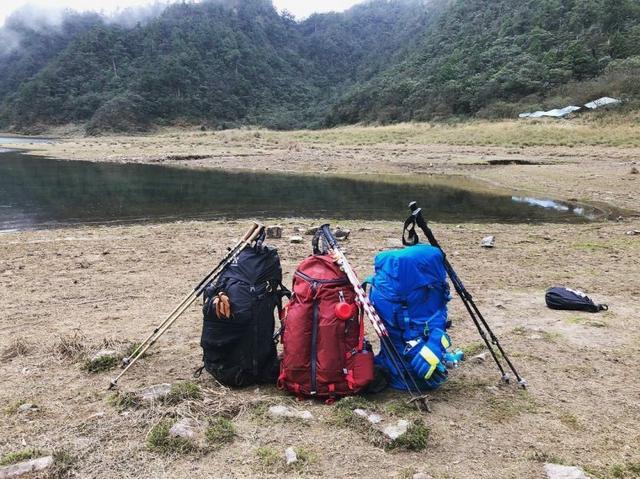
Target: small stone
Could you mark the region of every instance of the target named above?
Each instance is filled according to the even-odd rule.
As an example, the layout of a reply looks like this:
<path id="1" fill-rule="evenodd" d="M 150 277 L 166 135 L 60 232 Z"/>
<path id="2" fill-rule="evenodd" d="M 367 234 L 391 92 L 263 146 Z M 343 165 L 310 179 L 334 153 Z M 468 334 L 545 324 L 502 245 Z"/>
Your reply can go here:
<path id="1" fill-rule="evenodd" d="M 302 236 L 299 236 L 295 235 L 297 236 L 292 236 L 289 238 L 289 242 L 293 244 L 299 244 L 303 242 L 303 240 Z"/>
<path id="2" fill-rule="evenodd" d="M 114 350 L 104 349 L 95 353 L 93 357 L 92 356 L 91 361 L 95 361 L 99 360 L 103 358 L 112 357 L 116 357 L 118 353 Z"/>
<path id="3" fill-rule="evenodd" d="M 425 473 L 415 473 L 414 475 L 413 473 L 412 479 L 433 479 L 433 477 Z"/>
<path id="4" fill-rule="evenodd" d="M 282 226 L 278 225 L 273 225 L 275 226 L 270 226 L 266 228 L 266 237 L 269 239 L 278 239 L 282 237 Z"/>
<path id="5" fill-rule="evenodd" d="M 140 396 L 143 401 L 148 401 L 152 402 L 159 401 L 165 398 L 169 393 L 171 389 L 171 384 L 167 383 L 163 383 L 161 384 L 154 385 L 140 391 Z"/>
<path id="6" fill-rule="evenodd" d="M 17 413 L 22 414 L 38 411 L 39 407 L 35 405 L 30 403 L 25 403 L 21 405 L 17 408 Z"/>
<path id="7" fill-rule="evenodd" d="M 488 236 L 484 238 L 483 238 L 481 242 L 481 246 L 485 248 L 491 248 L 495 247 L 495 236 Z"/>
<path id="8" fill-rule="evenodd" d="M 544 468 L 546 474 L 548 479 L 590 479 L 585 474 L 583 470 L 577 467 L 573 466 L 566 466 L 557 464 L 545 463 Z"/>
<path id="9" fill-rule="evenodd" d="M 395 238 L 387 238 L 386 241 L 386 247 L 396 249 L 403 248 L 403 244 L 401 239 Z"/>
<path id="10" fill-rule="evenodd" d="M 320 227 L 312 227 L 307 229 L 306 229 L 304 233 L 306 235 L 315 235 L 319 228 Z"/>
<path id="11" fill-rule="evenodd" d="M 288 466 L 297 462 L 297 455 L 293 447 L 288 447 L 285 451 L 285 457 L 287 466 Z"/>
<path id="12" fill-rule="evenodd" d="M 498 309 L 504 309 L 502 310 L 506 309 L 504 305 L 501 303 L 495 303 L 495 307 Z"/>
<path id="13" fill-rule="evenodd" d="M 194 439 L 196 436 L 196 432 L 198 427 L 198 423 L 194 419 L 188 418 L 183 418 L 174 424 L 169 431 L 169 436 L 174 437 L 179 437 L 187 439 Z"/>
<path id="14" fill-rule="evenodd" d="M 353 413 L 359 416 L 364 418 L 368 421 L 373 424 L 377 424 L 381 422 L 382 418 L 379 414 L 373 413 L 367 410 L 357 408 L 353 410 Z"/>
<path id="15" fill-rule="evenodd" d="M 630 174 L 635 175 L 640 174 L 640 171 L 635 166 L 631 168 Z"/>
<path id="16" fill-rule="evenodd" d="M 396 424 L 389 425 L 384 428 L 382 432 L 391 440 L 395 440 L 407 432 L 409 424 L 409 421 L 403 419 L 399 419 Z"/>
<path id="17" fill-rule="evenodd" d="M 471 360 L 472 361 L 476 363 L 481 363 L 485 362 L 488 358 L 489 357 L 489 353 L 490 352 L 486 351 L 472 357 Z"/>
<path id="18" fill-rule="evenodd" d="M 347 240 L 350 234 L 350 230 L 348 229 L 342 229 L 338 227 L 334 231 L 333 229 L 333 234 L 337 240 Z"/>
<path id="19" fill-rule="evenodd" d="M 632 236 L 639 235 L 640 235 L 640 230 L 630 230 L 624 234 Z"/>
<path id="20" fill-rule="evenodd" d="M 269 415 L 275 418 L 283 417 L 286 418 L 296 418 L 304 420 L 313 420 L 313 414 L 307 410 L 299 411 L 284 405 L 274 405 L 269 407 L 268 412 Z"/>
<path id="21" fill-rule="evenodd" d="M 301 232 L 301 231 L 300 227 L 296 226 L 293 227 L 293 232 L 297 233 Z"/>
<path id="22" fill-rule="evenodd" d="M 55 462 L 53 456 L 46 456 L 34 459 L 10 465 L 4 467 L 0 467 L 0 479 L 7 479 L 17 477 L 26 474 L 44 470 L 53 466 Z"/>

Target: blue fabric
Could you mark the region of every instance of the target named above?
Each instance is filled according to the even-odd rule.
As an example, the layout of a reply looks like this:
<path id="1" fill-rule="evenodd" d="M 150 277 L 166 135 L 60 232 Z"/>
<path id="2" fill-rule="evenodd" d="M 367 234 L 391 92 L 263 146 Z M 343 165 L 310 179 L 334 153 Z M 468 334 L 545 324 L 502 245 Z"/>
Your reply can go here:
<path id="1" fill-rule="evenodd" d="M 439 364 L 432 380 L 427 380 L 411 367 L 411 363 L 415 356 L 415 351 L 410 355 L 412 346 L 406 343 L 418 340 L 427 345 L 442 363 L 447 348 L 442 345 L 442 337 L 446 328 L 447 320 L 447 303 L 450 299 L 450 293 L 443 261 L 443 253 L 437 248 L 422 243 L 406 248 L 381 252 L 374 258 L 375 274 L 367 280 L 371 285 L 369 296 L 373 304 L 386 326 L 393 344 L 399 353 L 405 355 L 405 362 L 411 369 L 417 384 L 424 390 L 435 389 L 445 381 L 447 376 L 444 364 Z M 387 351 L 383 348 L 376 358 L 376 363 L 390 371 L 392 388 L 406 390 L 401 371 L 397 371 Z"/>

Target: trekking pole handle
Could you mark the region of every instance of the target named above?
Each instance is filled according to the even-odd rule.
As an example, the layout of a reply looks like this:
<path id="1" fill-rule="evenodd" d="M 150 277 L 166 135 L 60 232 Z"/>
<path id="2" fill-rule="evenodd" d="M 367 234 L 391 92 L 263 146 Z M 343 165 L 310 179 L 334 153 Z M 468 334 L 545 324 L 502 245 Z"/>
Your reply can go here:
<path id="1" fill-rule="evenodd" d="M 323 235 L 329 244 L 329 246 L 333 249 L 337 248 L 339 246 L 337 240 L 331 231 L 330 226 L 329 224 L 325 224 L 320 227 L 320 228 Z"/>
<path id="2" fill-rule="evenodd" d="M 243 242 L 248 240 L 249 239 L 253 236 L 254 236 L 255 231 L 263 226 L 261 223 L 257 222 L 254 221 L 253 226 L 246 232 L 241 241 Z"/>

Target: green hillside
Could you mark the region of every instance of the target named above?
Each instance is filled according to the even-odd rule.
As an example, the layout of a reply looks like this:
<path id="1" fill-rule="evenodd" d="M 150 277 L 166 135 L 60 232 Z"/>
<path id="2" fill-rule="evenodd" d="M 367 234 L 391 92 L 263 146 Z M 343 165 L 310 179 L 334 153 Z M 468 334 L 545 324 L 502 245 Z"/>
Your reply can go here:
<path id="1" fill-rule="evenodd" d="M 153 125 L 195 123 L 217 128 L 248 124 L 280 129 L 311 128 L 345 123 L 425 120 L 458 116 L 511 116 L 520 108 L 558 101 L 577 102 L 596 94 L 639 96 L 637 76 L 640 71 L 640 4 L 635 0 L 435 0 L 373 0 L 342 13 L 316 14 L 301 22 L 276 11 L 269 0 L 210 0 L 202 3 L 169 5 L 159 16 L 131 25 L 92 15 L 67 14 L 60 25 L 42 27 L 16 15 L 0 31 L 0 39 L 12 39 L 14 46 L 0 51 L 0 127 L 28 131 L 44 126 L 72 123 L 85 123 L 88 132 L 145 130 Z"/>

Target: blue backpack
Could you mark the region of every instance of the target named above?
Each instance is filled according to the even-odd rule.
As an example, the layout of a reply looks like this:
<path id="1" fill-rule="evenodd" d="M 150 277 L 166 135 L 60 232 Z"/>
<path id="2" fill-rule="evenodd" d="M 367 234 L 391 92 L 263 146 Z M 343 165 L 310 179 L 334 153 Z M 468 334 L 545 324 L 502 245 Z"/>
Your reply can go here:
<path id="1" fill-rule="evenodd" d="M 403 352 L 404 358 L 420 388 L 426 390 L 435 389 L 447 380 L 448 374 L 443 358 L 452 343 L 446 331 L 450 324 L 447 317 L 447 303 L 451 298 L 441 249 L 423 244 L 418 244 L 403 249 L 385 251 L 378 254 L 374 259 L 375 274 L 364 282 L 370 285 L 369 297 L 388 330 L 391 340 L 398 351 Z M 406 381 L 402 381 L 402 372 L 395 369 L 393 359 L 389 357 L 388 352 L 382 349 L 376 358 L 376 364 L 387 370 L 391 378 L 390 386 L 395 389 L 406 390 Z"/>

